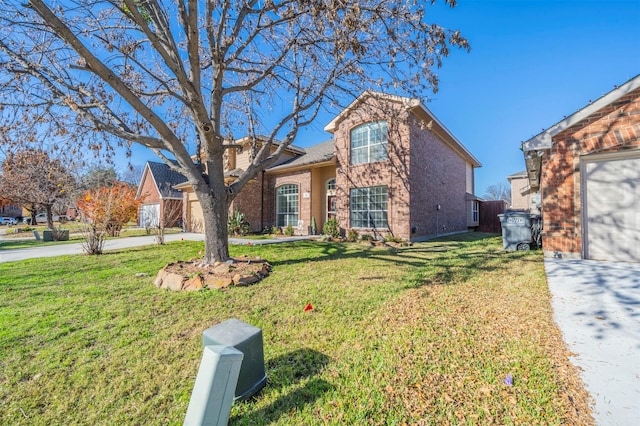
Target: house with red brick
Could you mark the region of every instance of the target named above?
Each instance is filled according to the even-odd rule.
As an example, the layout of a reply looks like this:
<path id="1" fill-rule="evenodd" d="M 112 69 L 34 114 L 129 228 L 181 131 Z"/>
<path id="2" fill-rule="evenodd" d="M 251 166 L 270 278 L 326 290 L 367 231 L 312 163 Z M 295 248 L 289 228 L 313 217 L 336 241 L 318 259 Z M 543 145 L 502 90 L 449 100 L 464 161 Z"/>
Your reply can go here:
<path id="1" fill-rule="evenodd" d="M 231 207 L 244 213 L 254 232 L 275 226 L 282 228 L 291 225 L 297 235 L 311 234 L 314 222 L 319 233 L 328 219 L 336 218 L 343 234 L 352 229 L 375 237 L 391 236 L 409 241 L 416 241 L 475 228 L 479 222 L 479 200 L 474 194 L 474 170 L 481 164 L 448 129 L 419 100 L 371 92 L 366 92 L 335 117 L 324 129 L 334 136 L 330 140 L 305 148 L 291 146 L 280 162 L 266 170 L 241 190 Z M 186 225 L 190 231 L 201 231 L 198 225 L 202 213 L 188 184 L 179 186 L 184 192 Z M 228 150 L 227 177 L 233 179 L 233 171 L 240 172 L 250 159 L 248 140 L 235 141 L 234 145 L 248 144 L 246 148 Z"/>
<path id="2" fill-rule="evenodd" d="M 545 256 L 636 262 L 640 262 L 640 74 L 522 144 L 525 157 L 528 184 L 523 193 L 539 193 L 543 220 L 543 243 Z"/>
<path id="3" fill-rule="evenodd" d="M 154 227 L 159 225 L 163 227 L 168 227 L 179 226 L 182 222 L 183 216 L 182 193 L 173 187 L 186 181 L 186 178 L 179 173 L 171 169 L 167 164 L 155 162 L 147 162 L 144 169 L 138 188 L 136 198 L 141 199 L 138 215 L 138 222 L 140 227 Z"/>

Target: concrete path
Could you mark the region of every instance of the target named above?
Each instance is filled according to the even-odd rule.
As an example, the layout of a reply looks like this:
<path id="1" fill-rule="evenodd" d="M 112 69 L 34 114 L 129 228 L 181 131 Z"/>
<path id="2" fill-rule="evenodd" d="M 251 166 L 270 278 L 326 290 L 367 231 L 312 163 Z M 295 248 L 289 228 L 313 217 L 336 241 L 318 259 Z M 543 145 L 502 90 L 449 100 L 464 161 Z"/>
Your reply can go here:
<path id="1" fill-rule="evenodd" d="M 62 244 L 52 245 L 37 247 L 6 250 L 0 250 L 0 263 L 5 262 L 16 261 L 34 258 L 50 257 L 64 255 L 84 254 L 81 243 L 64 243 Z M 129 237 L 110 240 L 105 241 L 104 250 L 111 250 L 149 245 L 155 244 L 154 236 L 142 236 L 140 237 Z M 257 240 L 233 238 L 229 238 L 229 244 L 246 245 L 259 245 L 289 242 L 304 240 L 308 240 L 309 236 L 295 236 L 273 239 Z M 204 241 L 204 234 L 194 233 L 179 233 L 165 235 L 165 241 L 169 242 L 183 240 L 200 241 Z M 4 237 L 0 234 L 0 240 Z"/>
<path id="2" fill-rule="evenodd" d="M 551 293 L 555 320 L 562 332 L 570 351 L 577 355 L 571 361 L 582 370 L 581 374 L 587 390 L 595 400 L 594 415 L 597 425 L 635 426 L 640 425 L 640 264 L 579 260 L 545 259 L 545 268 Z"/>

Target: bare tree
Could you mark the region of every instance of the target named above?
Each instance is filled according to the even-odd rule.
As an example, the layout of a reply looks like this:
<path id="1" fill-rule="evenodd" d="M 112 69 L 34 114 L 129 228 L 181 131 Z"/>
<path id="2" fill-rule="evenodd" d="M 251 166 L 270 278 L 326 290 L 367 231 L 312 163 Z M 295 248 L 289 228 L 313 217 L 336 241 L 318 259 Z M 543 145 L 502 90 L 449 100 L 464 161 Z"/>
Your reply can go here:
<path id="1" fill-rule="evenodd" d="M 163 245 L 165 242 L 165 232 L 168 227 L 173 227 L 181 223 L 183 219 L 183 212 L 182 203 L 177 200 L 166 200 L 161 209 L 157 211 L 160 217 L 154 217 L 158 215 L 153 213 L 147 217 L 147 223 L 144 224 L 148 234 L 153 233 L 156 244 Z"/>
<path id="2" fill-rule="evenodd" d="M 501 181 L 499 183 L 491 185 L 487 188 L 485 193 L 484 198 L 488 200 L 503 200 L 511 203 L 511 189 L 509 184 Z"/>
<path id="3" fill-rule="evenodd" d="M 71 198 L 76 185 L 73 177 L 59 159 L 52 159 L 46 152 L 39 150 L 27 149 L 13 153 L 9 153 L 1 165 L 0 195 L 19 204 L 31 206 L 32 221 L 35 225 L 35 210 L 34 206 L 38 206 L 46 211 L 49 229 L 55 230 L 53 222 L 53 211 L 56 206 L 61 210 L 66 210 L 66 206 Z"/>
<path id="4" fill-rule="evenodd" d="M 1 142 L 30 141 L 37 143 L 48 135 L 69 152 L 78 152 L 86 148 L 109 153 L 118 145 L 140 144 L 153 150 L 166 163 L 187 178 L 203 208 L 205 236 L 204 263 L 228 259 L 227 222 L 231 202 L 246 183 L 274 162 L 294 140 L 300 129 L 312 122 L 323 107 L 335 110 L 345 106 L 364 90 L 374 90 L 424 98 L 427 88 L 436 91 L 438 80 L 435 70 L 452 47 L 469 48 L 467 41 L 458 33 L 427 21 L 428 2 L 379 0 L 342 1 L 330 0 L 193 0 L 162 2 L 155 0 L 83 0 L 59 2 L 39 0 L 0 0 L 0 104 L 4 105 L 0 135 Z M 224 183 L 224 151 L 237 148 L 232 141 L 247 136 L 253 139 L 253 161 L 233 183 Z M 452 7 L 456 0 L 443 0 Z"/>

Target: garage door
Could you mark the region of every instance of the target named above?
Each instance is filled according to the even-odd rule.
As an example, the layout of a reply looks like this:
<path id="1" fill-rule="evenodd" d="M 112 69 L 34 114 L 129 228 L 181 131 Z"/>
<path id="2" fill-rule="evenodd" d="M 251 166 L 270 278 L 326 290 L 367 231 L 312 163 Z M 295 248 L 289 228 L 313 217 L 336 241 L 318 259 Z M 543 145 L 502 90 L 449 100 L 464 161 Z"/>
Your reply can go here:
<path id="1" fill-rule="evenodd" d="M 140 210 L 140 214 L 139 223 L 141 227 L 152 227 L 157 226 L 160 215 L 160 206 L 158 202 L 154 204 L 147 204 L 141 205 Z"/>
<path id="2" fill-rule="evenodd" d="M 640 262 L 640 152 L 626 157 L 589 161 L 584 163 L 586 207 L 585 212 L 585 257 L 590 259 L 605 260 Z"/>

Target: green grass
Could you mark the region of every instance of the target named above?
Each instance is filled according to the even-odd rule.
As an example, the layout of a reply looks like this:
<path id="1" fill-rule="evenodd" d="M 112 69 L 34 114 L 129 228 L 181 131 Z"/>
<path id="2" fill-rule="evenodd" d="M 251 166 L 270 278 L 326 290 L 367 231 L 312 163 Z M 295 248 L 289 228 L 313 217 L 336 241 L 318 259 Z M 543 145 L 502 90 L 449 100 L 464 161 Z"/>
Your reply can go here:
<path id="1" fill-rule="evenodd" d="M 480 234 L 468 234 L 400 249 L 372 248 L 363 244 L 307 242 L 261 246 L 231 246 L 232 255 L 262 256 L 273 264 L 273 273 L 257 285 L 217 291 L 183 292 L 160 291 L 152 285 L 154 274 L 168 262 L 196 257 L 203 244 L 185 241 L 125 250 L 98 256 L 70 256 L 0 264 L 0 424 L 182 424 L 202 354 L 201 331 L 233 316 L 263 329 L 268 386 L 254 399 L 233 405 L 230 423 L 243 425 L 388 424 L 574 424 L 588 421 L 588 412 L 577 416 L 571 402 L 584 397 L 584 390 L 567 388 L 576 371 L 568 370 L 564 345 L 553 323 L 540 253 L 502 253 L 500 238 Z M 514 375 L 514 387 L 501 384 L 507 373 Z M 306 303 L 313 303 L 313 311 L 303 312 Z"/>
<path id="2" fill-rule="evenodd" d="M 50 241 L 36 240 L 32 230 L 15 234 L 6 234 L 0 244 L 0 250 L 18 249 L 74 243 L 80 243 L 85 241 L 81 231 L 80 224 L 69 222 L 65 225 L 60 225 L 61 229 L 70 231 L 69 240 L 63 241 Z M 153 233 L 148 234 L 145 229 L 134 228 L 132 229 L 123 229 L 118 237 L 109 237 L 106 239 L 113 239 L 140 236 L 153 235 Z M 170 228 L 165 230 L 165 235 L 182 232 L 181 228 Z M 42 239 L 42 231 L 49 229 L 45 226 L 39 226 L 32 229 L 38 230 Z"/>

